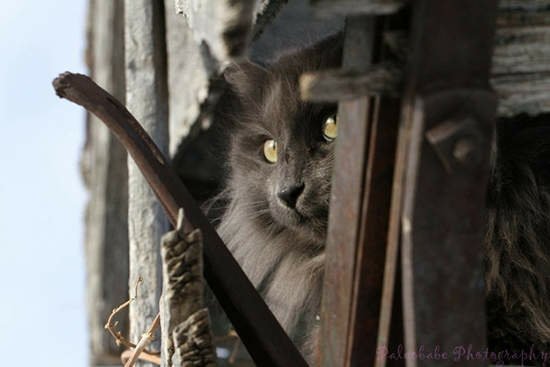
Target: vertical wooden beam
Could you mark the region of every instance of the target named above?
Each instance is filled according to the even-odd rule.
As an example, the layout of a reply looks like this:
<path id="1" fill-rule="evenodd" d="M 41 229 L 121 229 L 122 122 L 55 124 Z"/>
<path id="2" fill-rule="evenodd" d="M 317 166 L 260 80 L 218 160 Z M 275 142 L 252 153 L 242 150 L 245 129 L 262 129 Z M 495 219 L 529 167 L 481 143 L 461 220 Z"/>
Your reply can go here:
<path id="1" fill-rule="evenodd" d="M 361 208 L 363 200 L 363 189 L 370 124 L 371 104 L 368 97 L 339 103 L 339 135 L 336 145 L 334 171 L 332 187 L 327 244 L 323 300 L 321 312 L 321 366 L 327 367 L 336 366 L 347 366 L 348 356 L 348 336 L 352 327 L 350 317 L 354 287 L 354 274 L 357 251 L 360 233 L 359 229 L 361 221 Z M 343 68 L 360 72 L 366 70 L 371 63 L 374 37 L 374 20 L 370 17 L 348 18 L 344 47 Z"/>
<path id="2" fill-rule="evenodd" d="M 128 109 L 135 115 L 163 153 L 168 154 L 168 120 L 166 74 L 166 57 L 164 21 L 164 7 L 162 1 L 137 0 L 125 0 L 126 80 L 126 101 Z M 158 312 L 158 304 L 161 292 L 160 238 L 168 229 L 167 219 L 160 204 L 133 160 L 129 160 L 129 227 L 130 249 L 130 271 L 129 284 L 133 287 L 141 277 L 142 281 L 137 299 L 130 306 L 130 337 L 137 341 L 151 323 Z M 153 365 L 140 362 L 142 366 Z M 158 348 L 158 344 L 152 347 Z"/>
<path id="3" fill-rule="evenodd" d="M 100 365 L 115 364 L 119 362 L 119 349 L 104 328 L 106 320 L 112 310 L 127 299 L 128 253 L 127 194 L 127 155 L 125 150 L 104 125 L 93 115 L 87 115 L 86 142 L 81 161 L 81 165 L 85 183 L 89 191 L 89 199 L 86 210 L 86 222 L 85 245 L 87 270 L 86 283 L 87 301 L 90 336 L 90 365 Z M 87 61 L 91 74 L 98 84 L 123 101 L 125 95 L 124 60 L 123 3 L 92 0 L 89 4 Z M 121 317 L 119 327 L 122 332 L 127 333 L 127 320 Z"/>
<path id="4" fill-rule="evenodd" d="M 408 366 L 453 365 L 457 364 L 484 365 L 488 363 L 482 359 L 469 360 L 468 348 L 474 352 L 483 351 L 486 345 L 482 257 L 483 246 L 485 194 L 496 100 L 488 85 L 496 10 L 496 0 L 466 0 L 458 2 L 434 0 L 414 1 L 411 37 L 412 55 L 410 60 L 402 123 L 405 134 L 400 136 L 400 146 L 404 163 L 403 193 L 400 229 L 402 245 L 402 255 L 405 344 L 406 352 L 435 352 L 448 354 L 440 360 L 412 358 L 406 360 Z"/>
<path id="5" fill-rule="evenodd" d="M 386 253 L 386 246 L 392 189 L 393 169 L 397 136 L 397 123 L 399 119 L 399 100 L 379 97 L 370 100 L 365 98 L 339 103 L 339 121 L 340 131 L 336 151 L 330 219 L 327 247 L 325 283 L 322 313 L 323 342 L 322 351 L 322 366 L 353 366 L 374 365 L 378 348 L 378 335 Z M 344 49 L 344 73 L 351 70 L 359 74 L 369 68 L 370 61 L 380 61 L 381 55 L 372 56 L 379 48 L 377 35 L 386 22 L 382 18 L 376 19 L 362 16 L 348 19 Z"/>

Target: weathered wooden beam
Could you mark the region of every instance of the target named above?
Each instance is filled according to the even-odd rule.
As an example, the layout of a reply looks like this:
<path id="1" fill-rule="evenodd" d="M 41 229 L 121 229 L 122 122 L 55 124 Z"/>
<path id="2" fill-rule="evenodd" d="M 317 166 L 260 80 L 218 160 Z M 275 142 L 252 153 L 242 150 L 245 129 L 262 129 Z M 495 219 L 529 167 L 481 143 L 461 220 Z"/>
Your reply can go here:
<path id="1" fill-rule="evenodd" d="M 174 6 L 174 0 L 164 0 L 165 6 L 168 86 L 169 90 L 169 111 L 170 153 L 172 157 L 181 146 L 186 144 L 187 140 L 192 140 L 202 128 L 204 124 L 208 125 L 208 112 L 216 98 L 222 91 L 212 84 L 212 80 L 219 72 L 217 63 L 211 54 L 201 51 L 203 46 L 194 39 L 193 32 L 190 28 L 187 19 L 176 13 Z"/>
<path id="2" fill-rule="evenodd" d="M 453 365 L 459 348 L 482 350 L 486 347 L 483 272 L 484 199 L 489 169 L 489 156 L 494 124 L 496 98 L 489 89 L 490 66 L 497 4 L 495 0 L 450 2 L 437 0 L 420 0 L 414 2 L 411 35 L 411 48 L 413 52 L 409 61 L 402 124 L 404 134 L 400 135 L 399 146 L 406 165 L 395 168 L 404 169 L 397 187 L 402 193 L 399 230 L 402 243 L 403 301 L 406 352 L 417 352 L 421 346 L 432 349 L 438 346 L 441 353 L 448 353 L 445 360 L 406 359 L 407 366 Z M 485 360 L 468 361 L 469 365 L 485 365 Z M 457 361 L 463 364 L 467 363 L 465 354 Z"/>
<path id="3" fill-rule="evenodd" d="M 350 97 L 350 102 L 341 102 L 339 108 L 339 140 L 336 151 L 330 219 L 327 247 L 327 259 L 322 318 L 322 366 L 359 366 L 375 364 L 379 350 L 378 332 L 380 323 L 388 224 L 390 216 L 393 171 L 399 114 L 399 101 L 378 94 L 397 93 L 400 73 L 383 64 L 369 65 L 375 48 L 373 18 L 358 17 L 349 19 L 346 34 L 343 71 L 337 72 L 318 73 L 301 78 L 303 90 L 309 97 L 343 101 Z M 376 75 L 377 70 L 384 82 L 371 78 L 372 83 L 369 92 L 361 88 L 368 85 L 365 80 L 355 80 L 347 75 Z M 378 98 L 370 100 L 364 96 L 371 93 L 377 94 Z M 309 76 L 319 84 L 307 84 Z M 322 86 L 333 90 L 323 93 Z"/>
<path id="4" fill-rule="evenodd" d="M 407 0 L 311 0 L 312 5 L 314 5 L 317 13 L 321 16 L 331 16 L 335 14 L 354 15 L 377 15 L 390 14 L 396 12 Z"/>
<path id="5" fill-rule="evenodd" d="M 58 95 L 79 104 L 100 118 L 117 137 L 131 155 L 162 204 L 172 224 L 176 225 L 179 208 L 184 208 L 188 220 L 184 224 L 184 230 L 200 229 L 203 236 L 205 277 L 255 362 L 259 365 L 279 367 L 294 366 L 298 367 L 306 366 L 305 361 L 270 311 L 214 229 L 193 199 L 163 154 L 127 109 L 119 102 L 84 75 L 65 73 L 58 77 L 53 83 Z"/>
<path id="6" fill-rule="evenodd" d="M 366 73 L 361 73 L 339 70 L 332 70 L 306 73 L 301 76 L 300 83 L 301 95 L 302 99 L 316 102 L 325 101 L 340 101 L 354 99 L 367 96 L 390 95 L 396 95 L 400 88 L 402 75 L 399 67 L 388 64 L 373 65 Z"/>
<path id="7" fill-rule="evenodd" d="M 498 115 L 502 117 L 509 117 L 523 113 L 534 115 L 550 111 L 550 71 L 543 73 L 536 73 L 513 75 L 504 75 L 491 78 L 491 84 L 498 96 Z"/>
<path id="8" fill-rule="evenodd" d="M 125 0 L 126 75 L 126 105 L 141 121 L 144 128 L 165 155 L 168 150 L 168 113 L 166 77 L 166 54 L 164 36 L 164 7 L 161 1 L 135 0 Z M 138 298 L 130 305 L 130 339 L 139 340 L 141 336 L 148 328 L 159 311 L 158 303 L 161 295 L 161 276 L 159 243 L 162 235 L 168 230 L 168 222 L 162 207 L 134 161 L 129 159 L 129 228 L 130 250 L 130 271 L 129 284 L 133 286 L 141 279 Z M 151 346 L 153 350 L 159 350 L 159 340 Z M 139 362 L 140 366 L 154 366 L 149 363 Z"/>
<path id="9" fill-rule="evenodd" d="M 352 311 L 355 275 L 354 273 L 359 245 L 359 230 L 362 221 L 361 210 L 363 202 L 363 188 L 370 127 L 371 103 L 368 97 L 341 102 L 338 110 L 339 134 L 335 150 L 334 174 L 332 185 L 328 232 L 327 237 L 323 298 L 321 310 L 321 326 L 320 365 L 325 367 L 349 365 L 348 351 L 349 347 L 348 338 L 353 326 L 349 317 Z M 343 69 L 365 71 L 370 67 L 373 58 L 374 38 L 374 19 L 369 17 L 348 18 L 344 44 Z"/>
<path id="10" fill-rule="evenodd" d="M 114 364 L 119 363 L 119 349 L 104 328 L 105 321 L 112 310 L 127 299 L 128 291 L 127 279 L 128 275 L 127 172 L 127 154 L 124 149 L 107 128 L 98 122 L 97 116 L 88 115 L 86 125 L 86 141 L 81 160 L 82 171 L 89 196 L 85 216 L 86 293 L 90 339 L 90 362 L 92 366 Z M 92 0 L 89 3 L 87 63 L 91 73 L 101 86 L 120 99 L 125 99 L 123 12 L 123 3 Z M 127 317 L 121 317 L 119 321 L 119 329 L 125 334 L 128 330 Z"/>
<path id="11" fill-rule="evenodd" d="M 550 71 L 550 38 L 550 26 L 541 26 L 537 27 L 532 25 L 528 27 L 521 27 L 499 28 L 496 33 L 495 44 L 493 57 L 492 74 L 498 75 L 505 74 L 528 73 Z"/>

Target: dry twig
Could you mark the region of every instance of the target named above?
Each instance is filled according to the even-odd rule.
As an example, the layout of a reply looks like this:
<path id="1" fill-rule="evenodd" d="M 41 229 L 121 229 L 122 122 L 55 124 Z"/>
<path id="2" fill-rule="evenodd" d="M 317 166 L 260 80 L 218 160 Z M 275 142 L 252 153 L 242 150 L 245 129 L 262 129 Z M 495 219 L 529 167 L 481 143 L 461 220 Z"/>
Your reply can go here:
<path id="1" fill-rule="evenodd" d="M 145 351 L 145 347 L 153 340 L 155 332 L 158 327 L 160 323 L 160 314 L 157 314 L 151 325 L 149 329 L 142 337 L 136 346 L 129 360 L 126 362 L 124 367 L 132 367 L 138 359 L 143 352 Z M 160 365 L 160 357 L 158 362 Z"/>
<path id="2" fill-rule="evenodd" d="M 118 346 L 122 345 L 133 350 L 137 349 L 137 345 L 133 343 L 129 340 L 118 330 L 116 330 L 116 326 L 118 325 L 118 321 L 114 321 L 115 316 L 119 314 L 123 310 L 129 306 L 138 296 L 138 286 L 142 281 L 141 276 L 136 283 L 135 287 L 134 296 L 127 301 L 117 307 L 113 310 L 109 316 L 105 325 L 105 329 L 112 335 L 115 340 L 115 342 Z M 155 363 L 160 365 L 160 353 L 147 350 L 142 348 L 139 358 L 147 361 Z M 126 357 L 124 356 L 129 351 L 125 351 L 121 356 L 121 359 L 124 361 Z M 157 319 L 159 316 L 157 314 Z"/>

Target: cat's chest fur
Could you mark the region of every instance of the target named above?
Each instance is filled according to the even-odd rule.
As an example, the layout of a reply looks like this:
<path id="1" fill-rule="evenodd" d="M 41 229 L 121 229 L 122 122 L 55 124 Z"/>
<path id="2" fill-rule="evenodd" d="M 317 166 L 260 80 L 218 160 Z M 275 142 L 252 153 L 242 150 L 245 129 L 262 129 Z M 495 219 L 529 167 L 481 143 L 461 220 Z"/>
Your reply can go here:
<path id="1" fill-rule="evenodd" d="M 299 248 L 306 248 L 307 245 L 288 232 L 274 233 L 255 227 L 255 223 L 243 223 L 241 214 L 233 212 L 218 226 L 218 231 L 249 278 L 265 300 L 269 307 L 283 327 L 300 348 L 307 340 L 318 319 L 321 293 L 324 252 L 309 253 L 295 250 Z"/>

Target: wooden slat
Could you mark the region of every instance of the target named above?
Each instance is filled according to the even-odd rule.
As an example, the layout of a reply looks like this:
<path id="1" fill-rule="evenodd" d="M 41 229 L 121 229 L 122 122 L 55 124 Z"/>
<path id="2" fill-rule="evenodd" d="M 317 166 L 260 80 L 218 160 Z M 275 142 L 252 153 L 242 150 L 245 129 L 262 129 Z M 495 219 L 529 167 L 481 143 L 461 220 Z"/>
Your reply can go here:
<path id="1" fill-rule="evenodd" d="M 311 0 L 312 5 L 314 5 L 317 13 L 322 16 L 331 16 L 335 14 L 354 15 L 379 15 L 395 13 L 405 2 L 405 0 Z"/>
<path id="2" fill-rule="evenodd" d="M 85 184 L 90 194 L 85 215 L 86 293 L 90 339 L 90 360 L 92 365 L 104 365 L 119 362 L 119 348 L 109 334 L 105 332 L 104 325 L 112 310 L 127 299 L 128 293 L 127 278 L 128 274 L 127 173 L 127 155 L 124 149 L 107 128 L 97 121 L 96 116 L 88 115 L 86 126 L 86 142 L 81 160 L 81 166 Z M 118 98 L 125 99 L 124 62 L 123 3 L 94 0 L 89 2 L 88 45 L 87 59 L 91 74 L 98 83 Z M 118 329 L 125 333 L 129 330 L 125 313 L 119 319 Z"/>
<path id="3" fill-rule="evenodd" d="M 324 288 L 321 318 L 322 341 L 320 349 L 321 355 L 321 366 L 329 367 L 336 366 L 347 366 L 349 345 L 347 339 L 352 327 L 350 317 L 354 288 L 354 270 L 359 239 L 363 190 L 368 142 L 369 121 L 371 112 L 370 103 L 368 97 L 339 103 L 339 135 L 336 145 L 334 171 L 332 186 L 327 243 Z M 364 70 L 371 64 L 374 34 L 374 22 L 372 18 L 360 17 L 347 20 L 343 67 Z"/>
<path id="4" fill-rule="evenodd" d="M 502 75 L 500 74 L 529 73 L 550 71 L 550 26 L 530 26 L 528 27 L 521 27 L 499 28 L 496 33 L 493 57 L 492 74 Z"/>
<path id="5" fill-rule="evenodd" d="M 166 154 L 168 150 L 168 121 L 165 47 L 164 36 L 164 8 L 162 2 L 143 0 L 125 0 L 126 77 L 126 106 L 139 120 L 160 149 Z M 159 310 L 158 305 L 161 293 L 160 238 L 168 229 L 168 221 L 161 205 L 134 161 L 129 159 L 129 228 L 130 250 L 130 272 L 129 283 L 133 288 L 140 277 L 142 281 L 138 288 L 139 294 L 135 301 L 130 304 L 130 339 L 139 341 L 142 334 L 148 329 Z M 160 344 L 158 340 L 150 347 L 158 350 Z M 150 363 L 139 362 L 139 366 L 154 366 Z"/>
<path id="6" fill-rule="evenodd" d="M 305 100 L 320 102 L 321 101 L 340 101 L 359 98 L 367 96 L 386 95 L 397 95 L 400 88 L 401 76 L 401 70 L 397 67 L 391 65 L 382 64 L 374 65 L 368 72 L 362 73 L 357 73 L 338 70 L 329 70 L 306 73 L 301 76 L 300 81 L 301 97 Z"/>
<path id="7" fill-rule="evenodd" d="M 498 116 L 509 117 L 522 113 L 527 113 L 531 115 L 535 115 L 545 112 L 550 112 L 550 72 L 544 73 L 536 73 L 513 75 L 508 75 L 496 76 L 491 78 L 491 84 L 498 96 Z"/>

